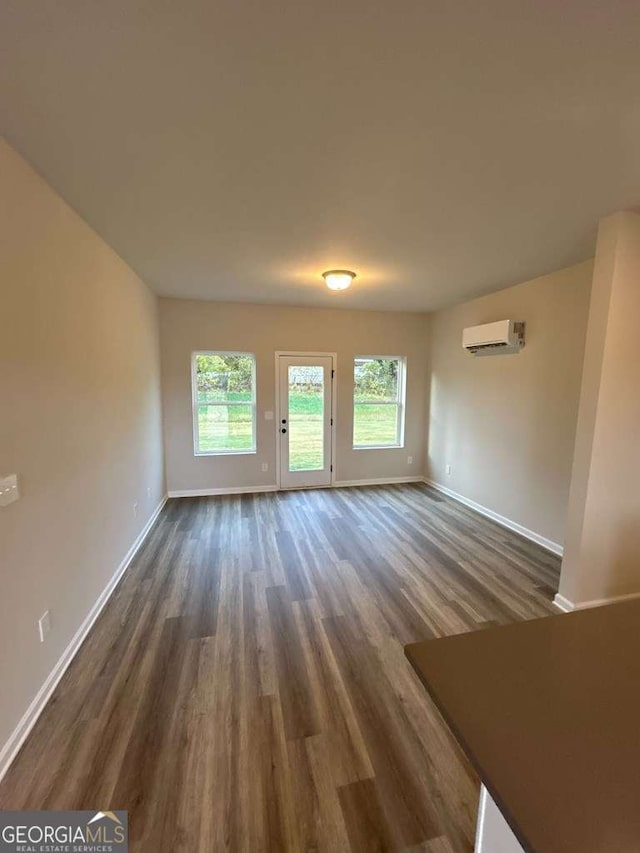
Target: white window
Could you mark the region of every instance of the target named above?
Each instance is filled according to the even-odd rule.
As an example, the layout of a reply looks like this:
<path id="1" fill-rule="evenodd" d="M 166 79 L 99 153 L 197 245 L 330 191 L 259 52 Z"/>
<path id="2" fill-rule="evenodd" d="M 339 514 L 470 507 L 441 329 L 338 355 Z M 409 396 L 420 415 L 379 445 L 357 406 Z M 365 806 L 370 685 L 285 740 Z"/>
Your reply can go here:
<path id="1" fill-rule="evenodd" d="M 253 354 L 233 352 L 215 352 L 193 352 L 192 357 L 192 387 L 194 446 L 195 455 L 239 454 L 256 452 L 256 423 L 255 358 Z"/>
<path id="2" fill-rule="evenodd" d="M 375 448 L 402 447 L 404 443 L 404 422 L 405 380 L 406 366 L 404 357 L 376 356 L 359 356 L 354 359 L 354 412 L 353 445 L 354 449 Z"/>

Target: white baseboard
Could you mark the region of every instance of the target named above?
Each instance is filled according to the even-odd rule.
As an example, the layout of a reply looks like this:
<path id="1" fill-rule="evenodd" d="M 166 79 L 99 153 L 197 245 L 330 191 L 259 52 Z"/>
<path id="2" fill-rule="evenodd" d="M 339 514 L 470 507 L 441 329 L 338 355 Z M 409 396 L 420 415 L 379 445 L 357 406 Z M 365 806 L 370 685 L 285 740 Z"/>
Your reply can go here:
<path id="1" fill-rule="evenodd" d="M 563 596 L 559 592 L 554 597 L 552 605 L 562 612 L 567 613 L 572 611 L 576 609 L 575 604 Z"/>
<path id="2" fill-rule="evenodd" d="M 376 478 L 368 479 L 363 479 L 336 481 L 333 485 L 338 488 L 351 487 L 398 484 L 423 482 L 423 476 L 404 476 L 402 477 Z"/>
<path id="3" fill-rule="evenodd" d="M 273 492 L 279 488 L 275 485 L 268 486 L 229 487 L 221 488 L 212 488 L 185 490 L 172 490 L 168 492 L 168 498 L 198 497 L 224 495 L 247 494 Z"/>
<path id="4" fill-rule="evenodd" d="M 0 751 L 0 781 L 4 776 L 45 707 L 51 696 L 113 592 L 122 576 L 128 567 L 166 503 L 167 497 L 165 495 L 158 505 L 102 592 L 20 720 L 18 724 Z"/>
<path id="5" fill-rule="evenodd" d="M 566 613 L 620 602 L 633 599 L 640 597 L 640 592 L 632 593 L 605 598 L 595 599 L 574 603 L 559 593 L 556 594 L 553 601 L 553 605 L 561 611 Z"/>
<path id="6" fill-rule="evenodd" d="M 563 546 L 531 530 L 516 522 L 511 520 L 444 486 L 431 480 L 424 478 L 426 484 L 481 514 L 491 519 L 502 526 L 507 528 L 534 542 L 549 551 L 559 556 L 563 556 Z"/>
<path id="7" fill-rule="evenodd" d="M 207 496 L 261 493 L 278 491 L 278 485 L 263 486 L 233 487 L 184 490 L 171 490 L 167 493 L 169 498 L 195 497 Z M 404 477 L 381 478 L 335 481 L 330 487 L 337 487 L 335 488 L 407 483 L 423 482 L 423 476 L 408 476 Z"/>

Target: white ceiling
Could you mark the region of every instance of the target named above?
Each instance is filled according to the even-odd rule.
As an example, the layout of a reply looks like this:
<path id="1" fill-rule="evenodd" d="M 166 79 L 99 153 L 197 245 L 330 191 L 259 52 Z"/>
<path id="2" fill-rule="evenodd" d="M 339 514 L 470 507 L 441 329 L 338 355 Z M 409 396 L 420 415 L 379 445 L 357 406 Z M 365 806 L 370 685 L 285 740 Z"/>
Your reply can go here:
<path id="1" fill-rule="evenodd" d="M 612 211 L 640 204 L 640 2 L 636 0 L 403 0 L 33 0 L 4 0 L 0 10 L 1 107 L 4 135 L 159 294 L 181 297 L 388 309 L 427 310 L 544 273 L 592 256 L 598 219 Z M 327 293 L 319 274 L 331 266 L 353 268 L 359 275 L 351 292 Z"/>

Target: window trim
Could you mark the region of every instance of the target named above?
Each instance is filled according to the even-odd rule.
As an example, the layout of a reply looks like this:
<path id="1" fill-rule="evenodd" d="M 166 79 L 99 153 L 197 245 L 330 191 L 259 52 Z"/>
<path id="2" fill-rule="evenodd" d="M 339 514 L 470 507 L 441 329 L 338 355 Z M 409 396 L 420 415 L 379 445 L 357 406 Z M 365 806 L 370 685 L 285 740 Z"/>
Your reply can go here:
<path id="1" fill-rule="evenodd" d="M 398 355 L 382 355 L 360 354 L 353 357 L 354 382 L 353 389 L 352 412 L 353 419 L 352 430 L 352 449 L 357 451 L 364 450 L 375 450 L 402 449 L 405 445 L 405 424 L 407 357 Z M 398 362 L 398 380 L 397 399 L 393 402 L 375 402 L 365 404 L 382 406 L 395 404 L 398 408 L 397 413 L 396 436 L 397 442 L 393 444 L 371 445 L 360 445 L 355 443 L 355 366 L 357 360 L 382 360 Z"/>
<path id="2" fill-rule="evenodd" d="M 242 351 L 210 350 L 197 350 L 191 352 L 191 381 L 192 393 L 191 397 L 192 411 L 193 446 L 194 456 L 198 457 L 205 456 L 228 456 L 255 455 L 257 451 L 257 398 L 256 375 L 256 353 Z M 203 403 L 198 402 L 197 397 L 196 366 L 196 357 L 201 355 L 246 356 L 252 358 L 252 401 L 242 401 Z M 201 450 L 199 446 L 198 405 L 217 406 L 227 406 L 250 405 L 252 409 L 252 449 L 226 450 Z"/>

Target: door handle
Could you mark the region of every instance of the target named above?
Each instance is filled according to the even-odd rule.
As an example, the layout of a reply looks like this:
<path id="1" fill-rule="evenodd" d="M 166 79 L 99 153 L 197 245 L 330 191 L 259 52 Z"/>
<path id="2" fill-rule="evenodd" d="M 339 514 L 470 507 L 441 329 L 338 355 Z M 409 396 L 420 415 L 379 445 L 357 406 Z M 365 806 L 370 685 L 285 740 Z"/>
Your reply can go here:
<path id="1" fill-rule="evenodd" d="M 282 428 L 281 431 L 282 434 L 285 434 L 287 432 L 286 428 Z"/>

